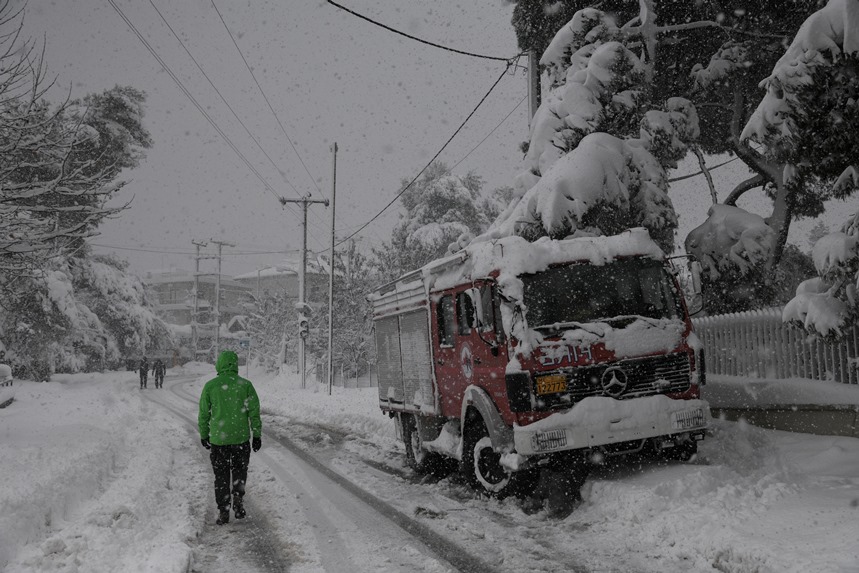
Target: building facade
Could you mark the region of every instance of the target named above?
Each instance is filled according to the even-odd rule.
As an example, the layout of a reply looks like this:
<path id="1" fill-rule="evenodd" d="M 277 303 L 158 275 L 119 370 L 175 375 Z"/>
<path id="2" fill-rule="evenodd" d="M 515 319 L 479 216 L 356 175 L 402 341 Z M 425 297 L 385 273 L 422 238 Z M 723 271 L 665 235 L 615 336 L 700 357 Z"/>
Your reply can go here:
<path id="1" fill-rule="evenodd" d="M 188 325 L 192 323 L 194 308 L 194 272 L 178 269 L 172 269 L 165 271 L 149 271 L 142 279 L 153 299 L 157 314 L 166 322 L 175 325 Z M 228 324 L 235 316 L 243 314 L 243 304 L 250 301 L 251 288 L 229 277 L 222 275 L 220 282 L 220 324 Z M 215 302 L 217 286 L 217 276 L 210 274 L 205 274 L 198 277 L 198 312 L 197 323 L 214 323 Z"/>

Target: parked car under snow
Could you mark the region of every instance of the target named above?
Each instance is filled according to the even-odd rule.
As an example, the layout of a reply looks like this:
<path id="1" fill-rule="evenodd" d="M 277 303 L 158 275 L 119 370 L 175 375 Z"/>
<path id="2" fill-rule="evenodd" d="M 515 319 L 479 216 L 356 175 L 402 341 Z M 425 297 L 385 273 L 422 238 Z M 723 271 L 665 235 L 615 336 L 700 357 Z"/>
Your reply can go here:
<path id="1" fill-rule="evenodd" d="M 10 366 L 5 364 L 0 364 L 0 408 L 5 407 L 14 400 L 14 392 L 12 370 Z"/>

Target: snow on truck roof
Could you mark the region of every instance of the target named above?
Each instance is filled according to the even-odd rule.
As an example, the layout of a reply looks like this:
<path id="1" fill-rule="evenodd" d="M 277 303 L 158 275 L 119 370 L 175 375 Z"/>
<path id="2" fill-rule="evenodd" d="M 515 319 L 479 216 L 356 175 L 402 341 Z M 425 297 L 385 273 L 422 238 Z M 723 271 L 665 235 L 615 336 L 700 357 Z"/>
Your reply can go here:
<path id="1" fill-rule="evenodd" d="M 518 235 L 473 243 L 455 254 L 434 261 L 375 290 L 368 298 L 372 301 L 385 297 L 388 293 L 419 288 L 425 292 L 437 291 L 489 276 L 494 270 L 499 272 L 498 283 L 504 283 L 521 275 L 539 272 L 554 264 L 570 262 L 587 262 L 593 265 L 602 265 L 622 257 L 641 256 L 662 260 L 666 255 L 650 237 L 646 229 L 636 228 L 613 236 L 582 237 L 558 240 L 545 237 L 531 243 Z"/>

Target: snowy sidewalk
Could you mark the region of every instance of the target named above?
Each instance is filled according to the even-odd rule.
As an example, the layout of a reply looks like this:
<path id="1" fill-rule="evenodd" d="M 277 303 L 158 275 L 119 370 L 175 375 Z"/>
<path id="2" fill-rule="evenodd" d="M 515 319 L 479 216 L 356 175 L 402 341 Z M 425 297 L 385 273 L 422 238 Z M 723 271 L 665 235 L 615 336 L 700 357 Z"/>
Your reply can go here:
<path id="1" fill-rule="evenodd" d="M 714 417 L 720 417 L 733 421 L 743 419 L 754 425 L 766 428 L 822 435 L 859 437 L 859 386 L 829 381 L 798 379 L 753 379 L 729 376 L 710 376 L 701 396 L 709 402 Z"/>

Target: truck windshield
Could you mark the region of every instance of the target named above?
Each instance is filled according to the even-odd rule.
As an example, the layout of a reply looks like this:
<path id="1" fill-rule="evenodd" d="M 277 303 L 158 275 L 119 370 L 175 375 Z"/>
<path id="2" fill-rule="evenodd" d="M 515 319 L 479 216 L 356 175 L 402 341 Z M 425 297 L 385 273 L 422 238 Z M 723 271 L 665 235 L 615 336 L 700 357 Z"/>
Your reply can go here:
<path id="1" fill-rule="evenodd" d="M 655 318 L 673 318 L 681 315 L 671 278 L 660 262 L 652 259 L 627 259 L 600 266 L 582 263 L 551 268 L 543 272 L 521 276 L 524 286 L 524 300 L 527 320 L 531 329 L 548 328 L 565 323 L 585 323 L 640 316 Z"/>

